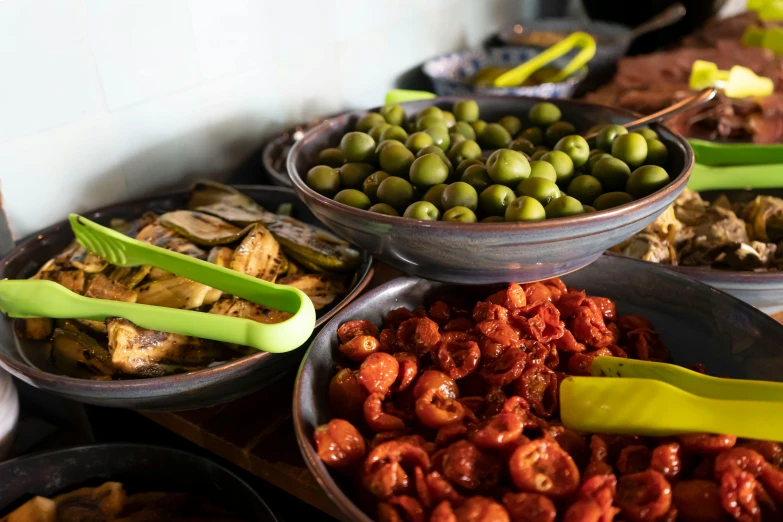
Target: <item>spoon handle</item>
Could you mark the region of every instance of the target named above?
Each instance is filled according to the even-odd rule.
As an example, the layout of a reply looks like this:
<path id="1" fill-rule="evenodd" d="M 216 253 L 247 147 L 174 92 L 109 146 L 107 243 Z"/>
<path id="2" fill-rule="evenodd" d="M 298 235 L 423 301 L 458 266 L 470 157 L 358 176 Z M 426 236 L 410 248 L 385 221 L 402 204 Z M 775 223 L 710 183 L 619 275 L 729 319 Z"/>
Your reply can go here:
<path id="1" fill-rule="evenodd" d="M 715 87 L 709 87 L 704 89 L 695 95 L 684 99 L 660 111 L 654 113 L 621 125 L 630 131 L 643 127 L 652 123 L 658 123 L 666 120 L 685 111 L 692 109 L 711 100 L 716 96 L 718 91 Z M 598 133 L 595 132 L 584 136 L 586 140 L 596 137 Z"/>
<path id="2" fill-rule="evenodd" d="M 681 19 L 686 13 L 686 9 L 682 3 L 676 3 L 657 15 L 633 29 L 631 40 L 634 40 L 643 35 L 673 24 Z"/>

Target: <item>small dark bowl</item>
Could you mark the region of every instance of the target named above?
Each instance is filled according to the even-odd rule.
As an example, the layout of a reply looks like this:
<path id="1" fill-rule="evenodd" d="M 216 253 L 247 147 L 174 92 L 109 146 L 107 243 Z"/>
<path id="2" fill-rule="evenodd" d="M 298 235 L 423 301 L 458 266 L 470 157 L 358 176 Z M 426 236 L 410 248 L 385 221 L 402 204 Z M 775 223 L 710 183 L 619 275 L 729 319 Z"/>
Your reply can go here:
<path id="1" fill-rule="evenodd" d="M 616 301 L 618 312 L 622 314 L 639 314 L 650 320 L 671 352 L 674 362 L 681 365 L 703 363 L 711 374 L 783 382 L 783 356 L 778 341 L 783 335 L 783 326 L 747 304 L 706 285 L 651 263 L 615 256 L 604 256 L 589 266 L 562 279 L 568 286 L 586 289 L 589 293 L 607 297 Z M 373 290 L 355 301 L 336 316 L 315 338 L 300 367 L 294 393 L 294 425 L 300 449 L 309 468 L 327 494 L 349 519 L 358 522 L 370 522 L 371 518 L 360 509 L 342 488 L 341 484 L 319 458 L 312 441 L 314 428 L 331 420 L 328 396 L 328 385 L 340 361 L 336 332 L 338 327 L 346 321 L 364 319 L 380 326 L 387 311 L 402 306 L 413 308 L 426 302 L 429 296 L 444 288 L 457 287 L 415 278 L 400 278 Z M 491 290 L 486 287 L 484 296 Z"/>
<path id="2" fill-rule="evenodd" d="M 302 354 L 301 349 L 286 354 L 258 353 L 201 370 L 172 376 L 111 381 L 98 381 L 74 378 L 58 374 L 44 355 L 44 343 L 19 339 L 15 333 L 12 319 L 2 315 L 0 319 L 0 365 L 16 377 L 34 386 L 77 401 L 101 406 L 122 407 L 143 410 L 174 411 L 201 408 L 228 401 L 250 393 L 267 385 L 297 363 Z M 73 239 L 70 225 L 63 221 L 22 240 L 0 263 L 0 278 L 19 279 L 31 276 L 44 263 L 65 248 Z M 187 192 L 172 194 L 109 206 L 82 214 L 87 218 L 106 225 L 113 218 L 134 218 L 146 211 L 164 212 L 184 208 L 187 201 Z M 291 189 L 279 187 L 251 186 L 235 186 L 272 212 L 279 203 L 293 203 L 295 217 L 307 223 L 318 224 L 317 220 L 297 198 Z M 320 327 L 363 290 L 372 277 L 372 257 L 364 251 L 354 284 L 349 294 L 332 307 L 319 313 L 316 328 Z"/>
<path id="3" fill-rule="evenodd" d="M 287 130 L 282 134 L 267 143 L 264 148 L 262 154 L 262 163 L 265 170 L 271 179 L 272 184 L 278 186 L 291 187 L 292 184 L 286 169 L 286 164 L 287 156 L 291 148 L 297 141 L 303 137 L 305 132 L 320 122 L 322 120 L 317 120 L 309 124 L 302 124 Z"/>
<path id="4" fill-rule="evenodd" d="M 247 483 L 226 469 L 207 459 L 178 450 L 146 445 L 115 444 L 77 447 L 13 459 L 0 465 L 0 516 L 16 508 L 34 496 L 51 497 L 83 487 L 96 487 L 108 481 L 122 482 L 128 493 L 147 492 L 186 492 L 201 496 L 217 506 L 243 516 L 249 521 L 276 522 L 276 518 L 263 501 Z"/>
<path id="5" fill-rule="evenodd" d="M 450 282 L 470 281 L 475 284 L 539 280 L 574 271 L 597 259 L 603 252 L 644 228 L 669 206 L 686 186 L 693 163 L 693 153 L 686 140 L 663 126 L 654 127 L 670 152 L 668 169 L 673 182 L 654 194 L 616 208 L 574 217 L 554 219 L 533 223 L 467 223 L 422 221 L 373 213 L 341 204 L 310 189 L 304 181 L 307 171 L 316 164 L 319 150 L 337 145 L 344 134 L 365 111 L 343 115 L 325 122 L 311 130 L 292 148 L 288 162 L 288 171 L 298 195 L 321 221 L 339 235 L 369 251 L 379 259 L 409 274 L 431 279 Z M 596 123 L 623 123 L 633 119 L 633 113 L 619 109 L 561 99 L 558 103 L 565 120 L 573 123 L 582 133 Z M 510 113 L 526 121 L 531 106 L 544 100 L 536 97 L 472 97 L 479 102 L 482 118 L 492 122 Z M 409 115 L 433 105 L 449 109 L 458 98 L 439 98 L 402 104 Z"/>

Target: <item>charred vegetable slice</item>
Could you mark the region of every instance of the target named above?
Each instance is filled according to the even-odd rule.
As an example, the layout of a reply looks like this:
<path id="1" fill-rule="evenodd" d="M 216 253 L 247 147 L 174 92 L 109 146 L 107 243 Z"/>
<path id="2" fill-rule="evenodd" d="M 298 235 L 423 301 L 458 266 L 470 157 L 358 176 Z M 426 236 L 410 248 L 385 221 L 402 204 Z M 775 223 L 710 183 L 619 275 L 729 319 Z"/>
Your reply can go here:
<path id="1" fill-rule="evenodd" d="M 136 238 L 142 229 L 155 222 L 158 216 L 153 212 L 145 212 L 140 218 L 129 221 L 118 219 L 113 219 L 110 224 L 111 228 L 121 233 L 130 237 Z"/>
<path id="2" fill-rule="evenodd" d="M 91 279 L 85 291 L 85 296 L 94 298 L 118 301 L 127 302 L 137 302 L 137 292 L 128 289 L 121 284 L 114 281 L 102 274 L 98 274 Z"/>
<path id="3" fill-rule="evenodd" d="M 178 210 L 161 215 L 159 219 L 160 223 L 197 244 L 207 246 L 211 246 L 229 243 L 236 241 L 246 233 L 246 229 L 241 229 L 217 217 L 200 212 L 185 210 Z"/>
<path id="4" fill-rule="evenodd" d="M 114 318 L 107 321 L 111 360 L 117 370 L 129 374 L 150 377 L 158 376 L 201 368 L 216 360 L 221 360 L 226 357 L 227 351 L 215 343 L 193 337 L 144 329 L 124 319 Z"/>
<path id="5" fill-rule="evenodd" d="M 345 294 L 346 290 L 344 283 L 340 278 L 331 275 L 303 274 L 301 275 L 291 276 L 280 279 L 277 283 L 295 287 L 304 292 L 311 300 L 316 310 L 318 310 L 330 304 L 339 296 Z"/>
<path id="6" fill-rule="evenodd" d="M 71 259 L 70 262 L 72 266 L 89 274 L 99 273 L 106 269 L 109 265 L 109 263 L 100 257 L 81 248 Z"/>
<path id="7" fill-rule="evenodd" d="M 220 202 L 216 202 L 211 204 L 197 207 L 193 210 L 212 215 L 238 226 L 243 227 L 259 222 L 266 223 L 270 222 L 274 215 L 262 209 L 259 211 L 248 210 Z"/>
<path id="8" fill-rule="evenodd" d="M 53 499 L 56 505 L 57 521 L 85 521 L 89 520 L 100 521 L 116 520 L 125 506 L 126 494 L 122 484 L 118 482 L 107 482 L 100 486 L 82 488 L 58 496 Z"/>
<path id="9" fill-rule="evenodd" d="M 108 351 L 100 345 L 91 337 L 76 330 L 56 328 L 52 340 L 52 359 L 56 367 L 69 376 L 89 378 L 99 376 L 111 376 L 114 372 L 111 359 Z"/>
<path id="10" fill-rule="evenodd" d="M 173 277 L 168 279 L 150 282 L 138 288 L 137 302 L 143 304 L 191 310 L 202 306 L 211 287 L 182 277 Z"/>
<path id="11" fill-rule="evenodd" d="M 109 272 L 108 278 L 118 283 L 129 289 L 133 289 L 145 279 L 150 273 L 152 267 L 145 265 L 141 266 L 133 267 L 126 267 L 114 266 Z"/>
<path id="12" fill-rule="evenodd" d="M 272 324 L 281 322 L 291 317 L 290 313 L 280 311 L 257 304 L 235 297 L 227 297 L 217 302 L 212 308 L 209 313 L 243 318 L 266 324 Z"/>
<path id="13" fill-rule="evenodd" d="M 268 227 L 283 248 L 290 256 L 306 266 L 308 262 L 322 270 L 339 272 L 348 271 L 356 267 L 360 261 L 360 255 L 358 251 L 350 247 L 348 243 L 318 228 L 306 224 L 289 217 L 281 217 Z"/>
<path id="14" fill-rule="evenodd" d="M 46 318 L 32 318 L 17 321 L 17 326 L 19 330 L 19 334 L 28 339 L 35 340 L 44 340 L 49 339 L 52 334 L 54 326 L 52 319 Z"/>
<path id="15" fill-rule="evenodd" d="M 229 268 L 233 256 L 234 250 L 228 247 L 214 247 L 209 251 L 208 262 L 209 262 L 225 268 Z M 220 289 L 211 288 L 207 293 L 204 299 L 203 305 L 212 305 L 220 299 L 223 293 Z"/>
<path id="16" fill-rule="evenodd" d="M 182 237 L 177 236 L 175 232 L 155 222 L 142 229 L 136 239 L 150 243 L 156 246 L 201 259 L 206 259 L 206 252 L 198 247 L 188 240 Z"/>
<path id="17" fill-rule="evenodd" d="M 71 291 L 81 295 L 84 293 L 85 281 L 86 281 L 85 272 L 78 270 L 54 270 L 41 273 L 41 279 L 53 281 L 65 287 Z"/>
<path id="18" fill-rule="evenodd" d="M 234 252 L 230 265 L 231 269 L 268 281 L 274 281 L 282 267 L 282 254 L 279 244 L 268 230 L 258 223 L 252 227 L 250 231 Z"/>
<path id="19" fill-rule="evenodd" d="M 197 210 L 215 215 L 240 226 L 244 226 L 256 222 L 271 223 L 277 218 L 274 214 L 265 210 L 249 197 L 241 193 L 232 187 L 209 180 L 199 180 L 191 188 L 190 198 L 187 209 Z"/>

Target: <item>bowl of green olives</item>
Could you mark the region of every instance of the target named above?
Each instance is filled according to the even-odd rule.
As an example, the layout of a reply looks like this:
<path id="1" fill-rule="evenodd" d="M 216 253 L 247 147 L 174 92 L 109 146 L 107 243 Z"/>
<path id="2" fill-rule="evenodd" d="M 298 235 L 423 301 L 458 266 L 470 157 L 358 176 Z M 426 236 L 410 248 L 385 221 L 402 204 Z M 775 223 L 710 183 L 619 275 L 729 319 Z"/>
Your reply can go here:
<path id="1" fill-rule="evenodd" d="M 469 98 L 436 98 L 340 115 L 315 127 L 293 146 L 288 158 L 288 172 L 296 192 L 315 215 L 337 234 L 365 249 L 383 261 L 413 275 L 448 282 L 487 283 L 540 280 L 568 273 L 594 261 L 602 252 L 638 232 L 660 215 L 684 189 L 694 162 L 693 153 L 685 139 L 661 125 L 631 133 L 619 125 L 635 118 L 625 110 L 559 99 L 556 104 L 539 98 L 481 96 Z M 581 135 L 598 130 L 598 137 L 588 143 Z"/>

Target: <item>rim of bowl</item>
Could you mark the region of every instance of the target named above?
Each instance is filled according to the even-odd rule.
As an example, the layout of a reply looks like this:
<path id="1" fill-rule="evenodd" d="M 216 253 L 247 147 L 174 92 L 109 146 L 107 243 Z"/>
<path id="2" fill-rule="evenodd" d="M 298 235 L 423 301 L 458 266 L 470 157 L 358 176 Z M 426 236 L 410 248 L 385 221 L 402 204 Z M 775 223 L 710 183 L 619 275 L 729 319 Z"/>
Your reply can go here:
<path id="1" fill-rule="evenodd" d="M 39 382 L 44 382 L 52 388 L 60 390 L 62 386 L 67 386 L 68 390 L 61 390 L 70 394 L 105 390 L 116 391 L 132 389 L 139 390 L 155 385 L 164 388 L 164 392 L 151 394 L 157 396 L 166 395 L 165 390 L 170 385 L 193 379 L 211 381 L 222 374 L 236 371 L 249 370 L 259 360 L 271 355 L 289 356 L 297 350 L 280 354 L 262 351 L 222 363 L 218 365 L 180 374 L 124 380 L 100 381 L 77 378 L 45 371 L 33 365 L 6 357 L 4 353 L 0 351 L 0 367 L 9 368 L 9 373 L 25 375 Z M 374 274 L 373 262 L 374 258 L 369 254 L 369 263 L 354 287 L 335 307 L 318 319 L 314 332 L 321 327 L 355 299 L 369 284 Z M 18 242 L 14 249 L 0 259 L 0 263 L 5 263 L 43 236 L 60 232 L 63 227 L 68 227 L 67 221 L 61 221 L 27 236 Z M 81 213 L 86 214 L 111 211 L 119 207 L 146 203 L 152 200 L 185 195 L 188 191 L 174 191 L 151 197 L 139 198 L 105 206 Z M 290 187 L 239 184 L 231 186 L 240 191 L 248 189 L 290 193 L 294 191 Z M 130 401 L 136 397 L 128 397 Z"/>
<path id="2" fill-rule="evenodd" d="M 425 225 L 421 228 L 437 230 L 445 228 L 476 231 L 480 230 L 497 232 L 502 231 L 512 232 L 530 230 L 539 231 L 555 229 L 576 224 L 614 225 L 613 221 L 625 213 L 634 213 L 682 189 L 687 183 L 695 162 L 693 151 L 685 138 L 662 124 L 656 125 L 666 130 L 685 151 L 685 166 L 668 185 L 652 194 L 623 205 L 609 209 L 574 216 L 549 219 L 537 222 L 466 223 L 456 222 L 415 220 L 401 216 L 390 216 L 359 209 L 342 204 L 318 193 L 308 187 L 296 168 L 295 161 L 301 150 L 313 137 L 316 133 L 320 133 L 333 126 L 336 119 L 348 119 L 361 116 L 377 107 L 371 109 L 347 112 L 335 118 L 328 119 L 311 129 L 294 145 L 289 153 L 287 163 L 288 175 L 296 189 L 303 192 L 306 196 L 335 211 L 352 216 L 360 220 L 366 220 L 368 215 L 372 216 L 372 221 L 390 225 L 404 223 Z M 522 101 L 545 102 L 549 99 L 534 97 L 477 95 L 475 96 L 452 96 L 433 98 L 430 102 L 452 102 L 465 99 L 478 100 L 504 100 L 518 103 Z M 601 107 L 630 118 L 638 118 L 638 114 L 628 110 L 575 100 L 560 100 L 556 102 L 582 107 Z M 408 102 L 400 105 L 405 106 L 413 102 Z"/>
<path id="3" fill-rule="evenodd" d="M 287 142 L 292 139 L 292 131 L 296 131 L 297 127 L 292 128 L 287 130 L 267 143 L 264 147 L 262 153 L 262 164 L 266 172 L 277 181 L 284 183 L 286 187 L 290 187 L 290 179 L 286 172 L 282 172 L 274 168 L 272 164 L 272 157 L 275 151 L 279 150 Z"/>
<path id="4" fill-rule="evenodd" d="M 506 47 L 523 47 L 544 48 L 546 47 L 529 44 L 514 44 L 512 40 L 508 38 L 513 33 L 513 27 L 518 24 L 526 27 L 528 31 L 555 31 L 555 29 L 548 29 L 547 26 L 555 25 L 562 26 L 569 26 L 592 35 L 607 37 L 615 42 L 602 45 L 596 42 L 597 47 L 613 47 L 619 44 L 629 43 L 632 38 L 632 31 L 623 25 L 599 20 L 592 20 L 586 22 L 578 18 L 558 18 L 549 17 L 535 20 L 523 20 L 510 24 L 502 26 L 497 34 Z"/>
<path id="5" fill-rule="evenodd" d="M 445 77 L 441 75 L 434 74 L 428 70 L 435 62 L 447 58 L 461 56 L 467 56 L 486 57 L 490 55 L 486 50 L 480 49 L 474 49 L 475 50 L 459 51 L 443 54 L 427 60 L 421 67 L 421 69 L 430 79 L 441 81 L 446 81 L 465 86 L 476 87 L 478 93 L 482 89 L 509 90 L 524 89 L 535 90 L 536 88 L 553 85 L 568 85 L 572 86 L 583 81 L 588 76 L 588 67 L 584 66 L 577 70 L 564 80 L 560 82 L 546 82 L 530 86 L 498 87 L 489 86 L 485 87 L 477 87 L 468 80 L 464 80 Z M 492 48 L 499 50 L 507 49 L 511 51 L 523 49 L 540 50 L 537 47 L 528 45 L 507 46 Z"/>

